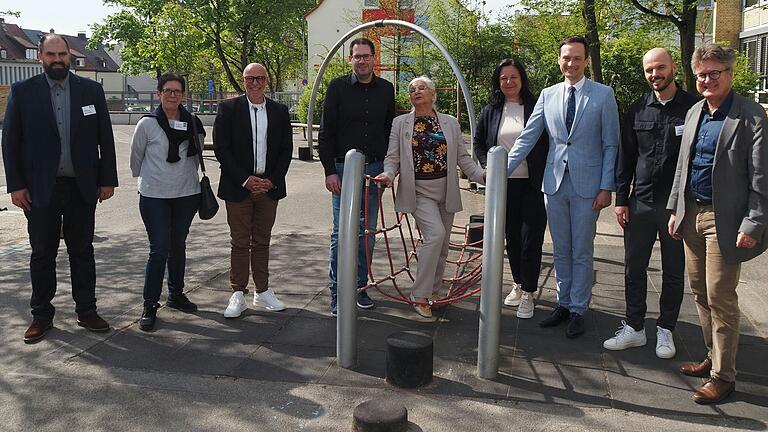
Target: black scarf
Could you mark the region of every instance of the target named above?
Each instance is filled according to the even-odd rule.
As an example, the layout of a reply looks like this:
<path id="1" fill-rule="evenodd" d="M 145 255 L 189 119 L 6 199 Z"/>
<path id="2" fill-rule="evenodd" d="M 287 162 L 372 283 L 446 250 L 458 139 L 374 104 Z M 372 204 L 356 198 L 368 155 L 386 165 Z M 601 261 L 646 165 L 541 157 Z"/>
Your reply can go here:
<path id="1" fill-rule="evenodd" d="M 187 152 L 187 157 L 198 155 L 198 149 L 193 138 L 192 127 L 192 115 L 180 103 L 179 107 L 180 121 L 187 123 L 187 130 L 185 131 L 174 129 L 170 127 L 169 121 L 160 104 L 149 117 L 154 117 L 167 136 L 169 144 L 166 162 L 173 163 L 180 161 L 179 150 L 180 145 L 184 140 L 189 140 Z M 196 117 L 194 117 L 197 127 L 198 134 L 206 135 L 201 121 Z"/>

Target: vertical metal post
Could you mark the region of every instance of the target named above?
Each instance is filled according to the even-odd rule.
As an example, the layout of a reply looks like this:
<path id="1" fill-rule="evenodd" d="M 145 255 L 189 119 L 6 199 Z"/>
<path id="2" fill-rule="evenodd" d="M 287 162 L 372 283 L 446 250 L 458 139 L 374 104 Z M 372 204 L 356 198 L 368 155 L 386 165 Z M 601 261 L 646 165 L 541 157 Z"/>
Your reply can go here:
<path id="1" fill-rule="evenodd" d="M 347 368 L 355 367 L 357 361 L 357 348 L 356 327 L 357 309 L 356 304 L 357 282 L 357 267 L 363 175 L 364 171 L 364 155 L 353 149 L 346 153 L 344 167 L 339 215 L 337 282 L 337 305 L 338 309 L 337 328 L 337 362 L 340 367 Z"/>
<path id="2" fill-rule="evenodd" d="M 485 211 L 483 239 L 483 253 L 479 331 L 478 361 L 477 365 L 478 375 L 485 379 L 492 379 L 497 376 L 499 355 L 499 342 L 501 314 L 501 290 L 503 279 L 503 265 L 505 220 L 507 191 L 507 152 L 503 147 L 497 146 L 488 151 L 486 182 Z"/>

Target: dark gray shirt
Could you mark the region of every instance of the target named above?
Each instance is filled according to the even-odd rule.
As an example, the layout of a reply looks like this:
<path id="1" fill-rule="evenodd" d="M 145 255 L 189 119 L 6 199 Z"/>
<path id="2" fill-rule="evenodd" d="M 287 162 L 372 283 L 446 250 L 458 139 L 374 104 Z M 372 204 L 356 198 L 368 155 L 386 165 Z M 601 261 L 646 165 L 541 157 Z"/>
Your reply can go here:
<path id="1" fill-rule="evenodd" d="M 63 81 L 59 82 L 53 81 L 46 74 L 45 77 L 49 85 L 52 106 L 58 130 L 61 149 L 59 165 L 57 173 L 57 177 L 75 177 L 75 173 L 71 155 L 70 130 L 70 97 L 69 74 Z"/>

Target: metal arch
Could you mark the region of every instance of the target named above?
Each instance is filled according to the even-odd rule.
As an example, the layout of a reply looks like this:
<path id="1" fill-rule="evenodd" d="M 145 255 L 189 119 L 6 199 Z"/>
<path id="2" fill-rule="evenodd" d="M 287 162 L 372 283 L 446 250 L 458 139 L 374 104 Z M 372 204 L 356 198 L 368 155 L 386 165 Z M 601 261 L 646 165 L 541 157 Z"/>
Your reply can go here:
<path id="1" fill-rule="evenodd" d="M 471 96 L 465 80 L 458 66 L 448 52 L 431 33 L 421 27 L 409 22 L 398 20 L 379 20 L 362 24 L 352 29 L 339 39 L 329 52 L 321 65 L 313 85 L 308 111 L 307 123 L 313 124 L 316 96 L 323 75 L 328 65 L 340 47 L 349 39 L 356 34 L 369 28 L 376 27 L 382 27 L 390 25 L 404 27 L 417 32 L 428 39 L 441 53 L 449 64 L 461 87 L 465 102 L 469 119 L 471 137 L 474 137 L 475 129 L 475 114 Z M 307 140 L 309 149 L 313 149 L 313 127 L 307 127 Z"/>

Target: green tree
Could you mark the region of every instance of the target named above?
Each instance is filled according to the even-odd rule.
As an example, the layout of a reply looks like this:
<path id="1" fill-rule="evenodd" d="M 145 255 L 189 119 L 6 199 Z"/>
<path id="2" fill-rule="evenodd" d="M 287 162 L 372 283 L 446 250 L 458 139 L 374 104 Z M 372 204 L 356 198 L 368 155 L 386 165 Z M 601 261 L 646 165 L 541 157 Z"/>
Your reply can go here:
<path id="1" fill-rule="evenodd" d="M 760 75 L 750 67 L 749 60 L 744 54 L 739 54 L 733 67 L 734 76 L 733 83 L 733 90 L 737 93 L 744 96 L 751 97 L 753 96 L 760 82 Z"/>
<path id="2" fill-rule="evenodd" d="M 340 76 L 351 73 L 351 67 L 348 62 L 344 60 L 341 56 L 336 55 L 328 65 L 323 75 L 320 86 L 316 95 L 315 105 L 313 115 L 313 124 L 319 124 L 321 118 L 323 105 L 327 88 L 331 80 Z M 308 123 L 308 112 L 312 88 L 314 84 L 314 79 L 304 90 L 299 99 L 296 111 L 297 116 L 301 122 Z"/>

